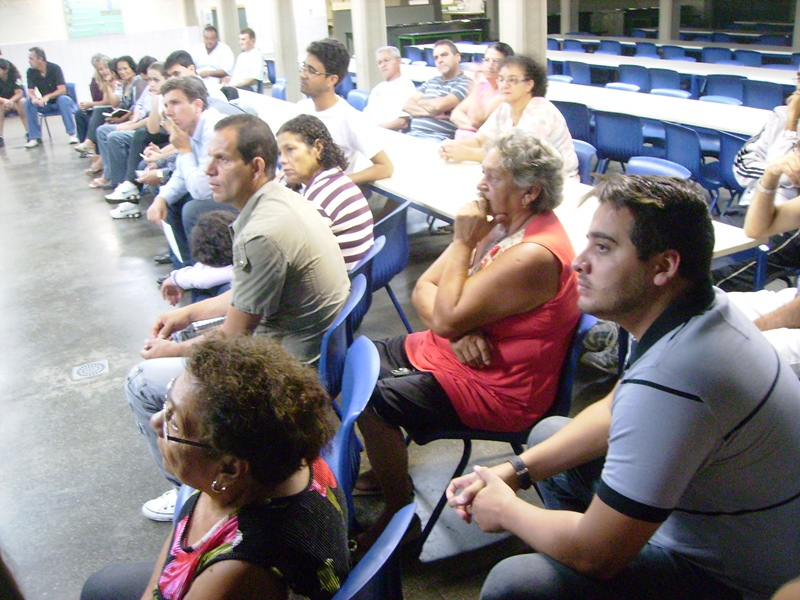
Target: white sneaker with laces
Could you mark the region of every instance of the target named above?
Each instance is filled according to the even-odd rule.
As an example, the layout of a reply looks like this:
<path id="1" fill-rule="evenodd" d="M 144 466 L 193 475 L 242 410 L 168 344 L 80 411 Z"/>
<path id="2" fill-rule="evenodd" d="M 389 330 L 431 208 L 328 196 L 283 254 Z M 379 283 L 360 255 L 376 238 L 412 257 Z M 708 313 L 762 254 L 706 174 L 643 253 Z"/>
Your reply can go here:
<path id="1" fill-rule="evenodd" d="M 142 512 L 144 516 L 152 520 L 162 522 L 167 522 L 172 520 L 175 508 L 177 497 L 177 488 L 172 488 L 171 490 L 154 499 L 147 502 L 142 505 Z"/>
<path id="2" fill-rule="evenodd" d="M 131 200 L 138 200 L 140 197 L 139 189 L 135 184 L 129 181 L 125 181 L 116 186 L 116 187 L 111 194 L 105 196 L 106 201 L 110 203 L 119 203 Z"/>
<path id="3" fill-rule="evenodd" d="M 129 202 L 123 202 L 110 211 L 110 216 L 115 219 L 136 218 L 141 217 L 142 212 L 138 204 Z"/>
<path id="4" fill-rule="evenodd" d="M 69 136 L 69 144 L 71 145 L 78 144 L 81 142 L 80 141 L 76 134 L 73 134 Z"/>
<path id="5" fill-rule="evenodd" d="M 24 143 L 24 148 L 28 149 L 36 147 L 42 145 L 42 143 L 41 139 L 34 138 L 29 140 L 25 145 Z"/>

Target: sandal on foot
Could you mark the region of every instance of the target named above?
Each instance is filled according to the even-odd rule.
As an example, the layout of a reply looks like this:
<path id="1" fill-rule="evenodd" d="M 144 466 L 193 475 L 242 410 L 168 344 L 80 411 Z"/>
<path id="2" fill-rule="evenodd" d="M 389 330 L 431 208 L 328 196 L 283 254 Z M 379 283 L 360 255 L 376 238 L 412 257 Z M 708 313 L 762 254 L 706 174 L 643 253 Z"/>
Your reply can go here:
<path id="1" fill-rule="evenodd" d="M 103 188 L 112 182 L 101 177 L 100 177 L 94 179 L 89 183 L 89 187 L 96 189 L 105 189 Z"/>

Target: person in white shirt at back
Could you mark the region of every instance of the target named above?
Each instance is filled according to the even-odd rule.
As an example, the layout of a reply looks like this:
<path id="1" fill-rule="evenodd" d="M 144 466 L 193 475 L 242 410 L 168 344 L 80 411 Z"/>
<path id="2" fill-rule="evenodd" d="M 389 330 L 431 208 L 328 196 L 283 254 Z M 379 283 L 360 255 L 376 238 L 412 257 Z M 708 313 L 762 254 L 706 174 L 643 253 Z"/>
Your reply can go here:
<path id="1" fill-rule="evenodd" d="M 207 25 L 203 30 L 203 43 L 192 50 L 191 54 L 197 70 L 197 74 L 206 81 L 211 81 L 219 85 L 222 78 L 226 77 L 232 72 L 235 58 L 232 50 L 227 44 L 220 42 L 217 30 L 213 25 Z"/>
<path id="2" fill-rule="evenodd" d="M 378 128 L 367 121 L 363 114 L 335 93 L 335 88 L 348 72 L 350 56 L 343 44 L 337 40 L 331 38 L 313 42 L 308 46 L 305 61 L 300 67 L 300 90 L 309 97 L 297 103 L 301 112 L 314 115 L 323 121 L 337 145 L 344 151 L 348 166 L 345 172 L 354 183 L 358 185 L 389 177 L 393 174 L 393 166 L 382 146 Z M 357 159 L 359 152 L 373 163 L 367 168 L 355 171 Z"/>
<path id="3" fill-rule="evenodd" d="M 379 69 L 384 77 L 384 81 L 375 86 L 370 93 L 369 101 L 363 112 L 367 119 L 379 126 L 393 130 L 402 130 L 406 128 L 408 123 L 408 116 L 402 108 L 406 100 L 416 92 L 416 87 L 410 79 L 401 75 L 401 60 L 399 50 L 393 46 L 384 46 L 376 50 L 376 58 Z"/>
<path id="4" fill-rule="evenodd" d="M 256 33 L 250 28 L 243 28 L 239 35 L 239 44 L 242 51 L 237 58 L 231 76 L 223 79 L 222 83 L 237 88 L 257 92 L 259 83 L 263 82 L 264 63 L 263 54 L 255 47 Z"/>

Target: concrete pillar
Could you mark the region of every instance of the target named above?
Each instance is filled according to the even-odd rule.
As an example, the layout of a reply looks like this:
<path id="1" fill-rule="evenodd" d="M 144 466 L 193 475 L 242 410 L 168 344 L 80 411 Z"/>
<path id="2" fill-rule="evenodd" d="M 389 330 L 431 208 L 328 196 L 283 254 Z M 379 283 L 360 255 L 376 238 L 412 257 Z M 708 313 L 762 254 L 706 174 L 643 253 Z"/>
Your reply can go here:
<path id="1" fill-rule="evenodd" d="M 375 49 L 387 45 L 386 23 L 385 0 L 352 0 L 351 7 L 354 53 L 356 61 L 357 88 L 365 90 L 370 90 L 383 80 L 375 59 Z"/>
<path id="2" fill-rule="evenodd" d="M 194 0 L 183 0 L 182 4 L 184 23 L 188 27 L 198 27 L 199 25 L 198 11 Z"/>
<path id="3" fill-rule="evenodd" d="M 681 0 L 659 0 L 659 18 L 658 41 L 663 42 L 679 39 Z"/>
<path id="4" fill-rule="evenodd" d="M 794 24 L 792 40 L 792 48 L 794 52 L 800 51 L 800 0 L 795 1 Z"/>
<path id="5" fill-rule="evenodd" d="M 560 11 L 561 15 L 560 22 L 560 31 L 561 35 L 565 35 L 571 32 L 576 32 L 580 30 L 579 18 L 580 0 L 560 0 Z"/>
<path id="6" fill-rule="evenodd" d="M 298 66 L 301 59 L 298 55 L 297 48 L 295 19 L 292 0 L 272 0 L 272 17 L 274 48 L 274 55 L 277 75 L 287 77 L 286 86 L 286 100 L 292 102 L 298 102 L 302 97 L 300 91 Z"/>
<path id="7" fill-rule="evenodd" d="M 500 27 L 500 40 L 511 45 L 515 53 L 528 54 L 536 58 L 544 63 L 546 59 L 547 15 L 547 0 L 517 0 L 513 2 L 499 2 L 498 7 Z"/>
<path id="8" fill-rule="evenodd" d="M 219 27 L 219 39 L 231 48 L 235 57 L 239 52 L 238 37 L 240 28 L 239 24 L 236 0 L 220 0 L 217 6 L 217 16 Z"/>

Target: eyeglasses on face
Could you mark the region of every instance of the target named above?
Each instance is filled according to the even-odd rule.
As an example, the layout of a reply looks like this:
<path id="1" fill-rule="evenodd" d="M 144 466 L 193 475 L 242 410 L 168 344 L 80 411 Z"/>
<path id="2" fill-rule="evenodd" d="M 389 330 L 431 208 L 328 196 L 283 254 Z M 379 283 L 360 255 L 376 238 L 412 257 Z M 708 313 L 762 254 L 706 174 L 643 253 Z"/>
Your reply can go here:
<path id="1" fill-rule="evenodd" d="M 310 76 L 324 75 L 327 76 L 332 74 L 323 71 L 319 71 L 312 66 L 304 62 L 299 65 L 299 72 L 306 72 Z"/>
<path id="2" fill-rule="evenodd" d="M 173 378 L 168 384 L 166 392 L 166 401 L 164 411 L 164 415 L 162 423 L 162 430 L 164 438 L 169 441 L 206 449 L 213 449 L 213 447 L 209 444 L 169 435 L 168 430 L 169 423 L 172 419 L 172 414 L 171 407 L 166 406 L 167 403 L 172 404 L 172 389 L 177 378 Z"/>
<path id="3" fill-rule="evenodd" d="M 502 85 L 507 82 L 509 85 L 513 86 L 521 82 L 531 81 L 529 78 L 524 78 L 510 77 L 506 78 L 502 77 L 497 77 L 496 81 L 498 85 Z"/>

